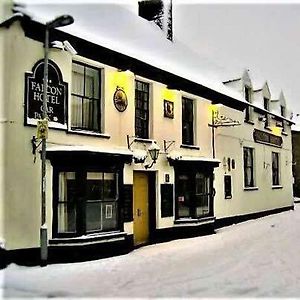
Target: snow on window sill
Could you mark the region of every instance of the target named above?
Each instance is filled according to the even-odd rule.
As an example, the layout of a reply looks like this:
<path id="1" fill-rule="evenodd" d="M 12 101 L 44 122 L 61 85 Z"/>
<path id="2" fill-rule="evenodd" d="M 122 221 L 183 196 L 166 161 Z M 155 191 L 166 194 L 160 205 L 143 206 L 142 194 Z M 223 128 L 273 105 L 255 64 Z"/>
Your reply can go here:
<path id="1" fill-rule="evenodd" d="M 71 129 L 67 131 L 69 132 L 67 133 L 74 134 L 87 135 L 91 136 L 95 136 L 108 139 L 111 137 L 109 136 L 111 135 L 107 134 L 96 132 L 85 130 L 81 130 Z"/>
<path id="2" fill-rule="evenodd" d="M 244 191 L 249 191 L 256 190 L 260 189 L 256 186 L 252 187 L 244 187 Z"/>
<path id="3" fill-rule="evenodd" d="M 60 237 L 54 238 L 49 240 L 49 244 L 52 246 L 81 246 L 100 243 L 111 242 L 125 240 L 127 233 L 123 232 L 115 231 L 113 232 L 103 232 L 95 234 L 89 234 L 81 236 L 75 237 Z"/>
<path id="4" fill-rule="evenodd" d="M 281 185 L 274 185 L 273 184 L 272 189 L 281 189 L 284 187 Z"/>

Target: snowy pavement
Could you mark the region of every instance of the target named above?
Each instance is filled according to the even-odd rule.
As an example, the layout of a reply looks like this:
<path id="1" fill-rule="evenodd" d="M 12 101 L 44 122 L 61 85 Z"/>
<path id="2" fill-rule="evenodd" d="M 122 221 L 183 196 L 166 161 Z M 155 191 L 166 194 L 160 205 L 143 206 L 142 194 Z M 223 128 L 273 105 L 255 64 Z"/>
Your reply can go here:
<path id="1" fill-rule="evenodd" d="M 50 265 L 44 268 L 36 267 L 23 267 L 12 264 L 0 272 L 1 288 L 4 297 L 66 297 L 70 298 L 79 297 L 128 297 L 215 297 L 300 297 L 300 204 L 296 204 L 295 211 L 290 211 L 219 229 L 215 235 L 178 240 L 144 247 L 125 255 L 93 261 L 80 263 Z"/>

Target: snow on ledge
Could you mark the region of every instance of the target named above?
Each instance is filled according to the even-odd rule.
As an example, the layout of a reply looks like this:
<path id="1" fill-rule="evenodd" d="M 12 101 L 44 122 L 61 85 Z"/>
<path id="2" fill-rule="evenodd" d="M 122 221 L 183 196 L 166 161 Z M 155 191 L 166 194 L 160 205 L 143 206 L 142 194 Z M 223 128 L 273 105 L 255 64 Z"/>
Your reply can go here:
<path id="1" fill-rule="evenodd" d="M 167 158 L 172 160 L 187 161 L 197 161 L 210 162 L 221 163 L 221 161 L 217 159 L 208 157 L 200 156 L 196 156 L 182 155 L 180 152 L 176 151 L 171 151 L 167 156 Z"/>
<path id="2" fill-rule="evenodd" d="M 57 145 L 53 146 L 48 146 L 46 151 L 48 152 L 67 151 L 84 151 L 91 152 L 104 153 L 115 154 L 124 155 L 128 155 L 132 156 L 133 154 L 130 150 L 121 148 L 120 149 L 116 148 L 109 148 L 92 146 L 80 145 Z"/>
<path id="3" fill-rule="evenodd" d="M 132 153 L 133 154 L 133 158 L 135 162 L 144 162 L 147 156 L 147 151 L 142 149 L 134 149 Z"/>

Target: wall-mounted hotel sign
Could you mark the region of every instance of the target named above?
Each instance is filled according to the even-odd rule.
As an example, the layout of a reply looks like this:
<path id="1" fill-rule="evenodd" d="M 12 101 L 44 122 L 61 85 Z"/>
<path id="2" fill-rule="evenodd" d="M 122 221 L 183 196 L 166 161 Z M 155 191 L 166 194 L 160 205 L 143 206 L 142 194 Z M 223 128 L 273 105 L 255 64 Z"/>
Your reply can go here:
<path id="1" fill-rule="evenodd" d="M 282 138 L 281 136 L 277 136 L 260 130 L 254 129 L 253 136 L 255 142 L 259 143 L 268 144 L 273 146 L 280 147 L 282 146 Z"/>
<path id="2" fill-rule="evenodd" d="M 67 129 L 67 106 L 68 84 L 63 81 L 62 74 L 58 66 L 53 61 L 49 60 L 48 67 L 48 77 L 47 100 L 47 113 L 49 121 L 49 127 L 63 129 Z M 42 119 L 43 113 L 43 93 L 44 61 L 40 59 L 33 67 L 31 72 L 25 72 L 25 125 L 36 125 L 38 119 Z"/>

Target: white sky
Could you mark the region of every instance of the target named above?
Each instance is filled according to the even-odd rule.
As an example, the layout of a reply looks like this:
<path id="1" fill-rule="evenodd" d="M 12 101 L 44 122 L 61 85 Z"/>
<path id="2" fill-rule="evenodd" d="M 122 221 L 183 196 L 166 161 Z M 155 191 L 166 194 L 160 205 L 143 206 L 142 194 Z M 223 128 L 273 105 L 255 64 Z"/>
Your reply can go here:
<path id="1" fill-rule="evenodd" d="M 236 4 L 223 3 L 226 1 L 213 1 L 213 4 L 204 4 L 209 1 L 190 1 L 186 4 L 180 0 L 174 0 L 174 32 L 176 37 L 190 46 L 195 51 L 214 59 L 216 63 L 228 68 L 228 78 L 224 78 L 224 80 L 240 76 L 246 67 L 253 75 L 257 74 L 260 78 L 267 80 L 271 87 L 275 88 L 275 96 L 282 89 L 284 93 L 289 107 L 296 113 L 300 113 L 300 103 L 299 99 L 300 89 L 300 1 L 276 1 L 257 4 L 252 3 L 261 1 L 246 1 L 253 4 L 243 4 L 239 1 L 229 1 Z"/>
<path id="2" fill-rule="evenodd" d="M 224 69 L 224 80 L 231 79 L 241 76 L 244 69 L 248 68 L 254 82 L 258 80 L 262 85 L 266 79 L 271 89 L 272 98 L 278 98 L 280 90 L 284 92 L 288 106 L 295 114 L 300 113 L 300 103 L 299 99 L 300 89 L 300 0 L 277 0 L 273 1 L 247 0 L 242 2 L 237 0 L 226 1 L 218 0 L 173 0 L 174 16 L 174 33 L 176 38 L 186 44 L 192 49 L 203 57 L 207 56 L 211 60 Z M 24 3 L 110 3 L 129 4 L 136 5 L 138 0 L 18 0 Z"/>

